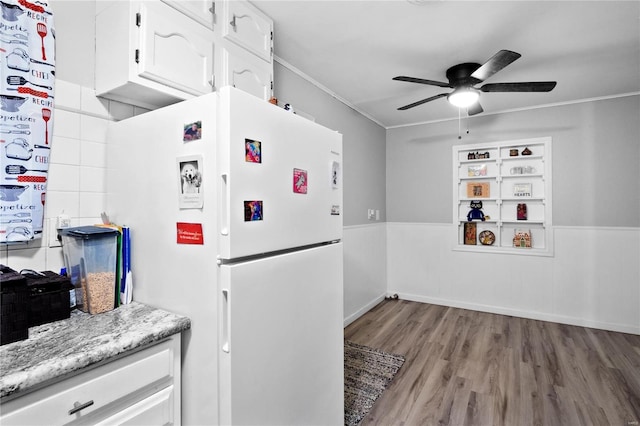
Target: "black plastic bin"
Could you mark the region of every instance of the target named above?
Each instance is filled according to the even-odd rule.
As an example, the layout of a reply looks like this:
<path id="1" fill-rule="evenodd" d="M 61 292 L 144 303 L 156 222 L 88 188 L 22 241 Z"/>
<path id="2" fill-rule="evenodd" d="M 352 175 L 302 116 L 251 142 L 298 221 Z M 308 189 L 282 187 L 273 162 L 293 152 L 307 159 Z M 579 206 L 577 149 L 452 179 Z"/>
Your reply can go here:
<path id="1" fill-rule="evenodd" d="M 26 278 L 19 273 L 4 265 L 0 265 L 0 301 L 1 305 L 0 312 L 0 345 L 3 345 L 26 339 L 28 338 L 29 318 L 29 292 Z"/>
<path id="2" fill-rule="evenodd" d="M 71 310 L 70 305 L 70 292 L 74 287 L 72 286 L 69 278 L 50 271 L 37 272 L 32 270 L 22 270 L 21 273 L 26 279 L 27 285 L 29 292 L 29 327 L 35 326 L 69 318 Z"/>

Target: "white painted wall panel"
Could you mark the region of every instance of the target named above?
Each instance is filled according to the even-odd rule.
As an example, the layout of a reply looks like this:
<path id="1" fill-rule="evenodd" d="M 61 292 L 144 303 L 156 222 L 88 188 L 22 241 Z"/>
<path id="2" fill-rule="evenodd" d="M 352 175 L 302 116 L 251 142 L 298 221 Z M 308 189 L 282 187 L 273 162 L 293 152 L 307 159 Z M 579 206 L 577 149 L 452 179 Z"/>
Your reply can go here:
<path id="1" fill-rule="evenodd" d="M 387 287 L 386 282 L 386 224 L 378 223 L 379 224 L 350 226 L 344 228 L 343 238 L 344 248 L 344 308 L 345 326 L 354 321 L 382 300 L 386 294 Z"/>
<path id="2" fill-rule="evenodd" d="M 584 227 L 558 227 L 554 229 L 556 245 L 555 257 L 525 256 L 505 254 L 486 254 L 454 251 L 443 241 L 449 241 L 453 226 L 449 224 L 399 223 L 387 223 L 387 269 L 388 291 L 406 299 L 517 316 L 640 334 L 640 228 Z"/>

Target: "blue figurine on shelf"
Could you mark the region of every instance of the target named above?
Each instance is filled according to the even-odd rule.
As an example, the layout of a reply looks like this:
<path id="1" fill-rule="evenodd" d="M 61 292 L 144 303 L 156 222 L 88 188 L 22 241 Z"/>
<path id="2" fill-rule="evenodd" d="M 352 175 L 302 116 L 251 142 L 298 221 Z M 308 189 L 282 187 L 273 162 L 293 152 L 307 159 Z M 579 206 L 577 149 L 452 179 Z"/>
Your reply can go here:
<path id="1" fill-rule="evenodd" d="M 476 220 L 485 221 L 486 217 L 482 211 L 483 206 L 482 201 L 478 200 L 472 200 L 470 203 L 470 210 L 467 216 L 467 221 L 471 221 Z"/>

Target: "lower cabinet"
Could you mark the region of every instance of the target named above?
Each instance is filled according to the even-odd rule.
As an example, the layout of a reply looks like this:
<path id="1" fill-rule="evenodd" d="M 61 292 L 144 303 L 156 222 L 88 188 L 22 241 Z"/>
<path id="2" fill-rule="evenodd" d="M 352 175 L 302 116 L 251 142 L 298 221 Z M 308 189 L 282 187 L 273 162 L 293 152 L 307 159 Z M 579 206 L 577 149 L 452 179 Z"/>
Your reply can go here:
<path id="1" fill-rule="evenodd" d="M 180 398 L 181 381 L 180 370 L 180 334 L 147 348 L 91 369 L 89 369 L 50 385 L 3 403 L 1 408 L 0 425 L 63 425 L 67 424 L 118 425 L 150 425 L 181 424 Z"/>

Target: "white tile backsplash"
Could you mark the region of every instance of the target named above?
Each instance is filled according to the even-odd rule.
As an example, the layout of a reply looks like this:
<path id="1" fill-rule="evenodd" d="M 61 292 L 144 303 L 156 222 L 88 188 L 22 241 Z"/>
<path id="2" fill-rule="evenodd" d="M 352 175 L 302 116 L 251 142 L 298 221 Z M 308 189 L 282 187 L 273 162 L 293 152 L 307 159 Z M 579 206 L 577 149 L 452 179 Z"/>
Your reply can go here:
<path id="1" fill-rule="evenodd" d="M 73 165 L 80 166 L 80 140 L 59 136 L 54 136 L 51 146 L 50 159 L 50 163 Z"/>
<path id="2" fill-rule="evenodd" d="M 35 247 L 33 248 L 28 246 L 21 246 L 21 248 L 10 251 L 9 260 L 9 264 L 8 266 L 17 271 L 24 269 L 29 269 L 41 270 L 45 269 L 37 265 L 46 265 L 46 247 Z"/>
<path id="3" fill-rule="evenodd" d="M 55 84 L 55 104 L 57 108 L 65 108 L 79 111 L 81 108 L 81 90 L 80 86 L 64 81 L 58 80 Z"/>
<path id="4" fill-rule="evenodd" d="M 104 143 L 106 140 L 106 133 L 109 120 L 86 115 L 82 115 L 80 118 L 80 138 L 84 141 L 95 141 Z"/>
<path id="5" fill-rule="evenodd" d="M 53 136 L 60 136 L 69 138 L 80 139 L 80 113 L 72 112 L 56 108 L 53 123 Z"/>
<path id="6" fill-rule="evenodd" d="M 81 176 L 80 183 L 80 193 L 85 192 L 104 193 L 106 189 L 106 183 L 105 178 L 106 172 L 106 168 L 102 167 L 94 167 L 80 166 L 80 172 Z"/>
<path id="7" fill-rule="evenodd" d="M 106 210 L 106 137 L 108 126 L 111 121 L 121 120 L 147 111 L 126 104 L 96 97 L 93 89 L 64 81 L 57 80 L 55 84 L 56 103 L 53 118 L 53 125 L 43 234 L 43 238 L 29 243 L 6 246 L 0 246 L 0 262 L 15 269 L 29 268 L 39 270 L 51 270 L 57 272 L 63 265 L 62 251 L 56 239 L 56 228 L 57 216 L 63 213 L 71 217 L 71 227 L 100 223 L 100 213 Z"/>
<path id="8" fill-rule="evenodd" d="M 63 164 L 52 163 L 49 167 L 47 190 L 48 192 L 55 191 L 68 191 L 76 192 L 80 191 L 80 170 L 79 166 Z"/>
<path id="9" fill-rule="evenodd" d="M 79 217 L 80 213 L 80 191 L 56 191 L 48 188 L 45 207 L 45 217 L 50 218 L 55 218 L 61 214 L 65 214 L 71 217 Z"/>
<path id="10" fill-rule="evenodd" d="M 84 166 L 96 167 L 103 168 L 106 166 L 106 144 L 101 142 L 95 142 L 83 139 L 82 144 L 80 148 L 80 164 Z"/>

